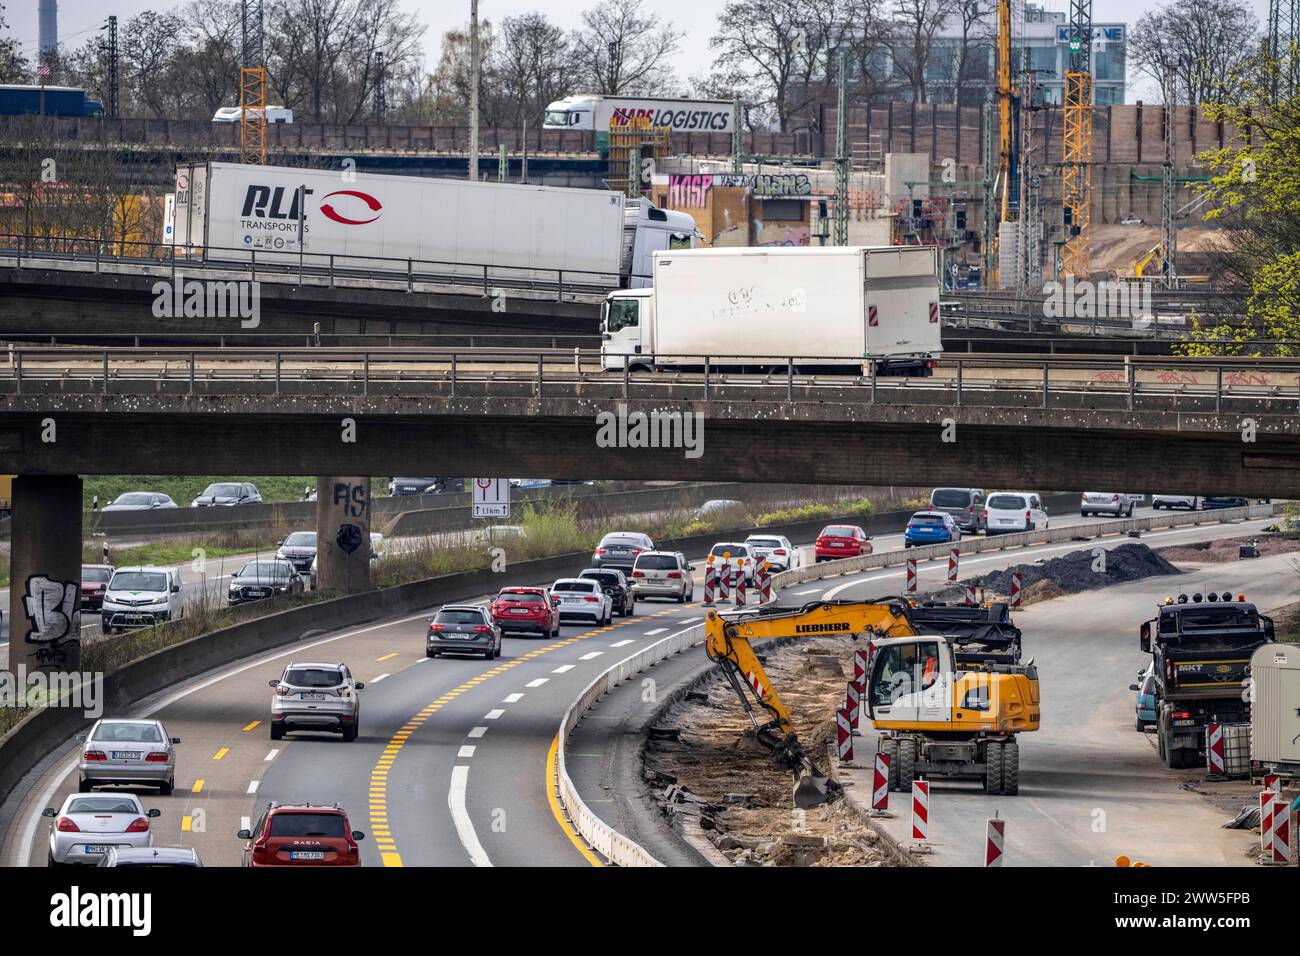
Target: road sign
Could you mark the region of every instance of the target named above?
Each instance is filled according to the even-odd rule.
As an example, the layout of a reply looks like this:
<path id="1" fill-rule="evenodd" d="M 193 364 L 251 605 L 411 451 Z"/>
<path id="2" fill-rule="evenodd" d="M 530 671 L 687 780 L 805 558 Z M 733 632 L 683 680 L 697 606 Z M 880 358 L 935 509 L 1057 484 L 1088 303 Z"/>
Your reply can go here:
<path id="1" fill-rule="evenodd" d="M 510 487 L 508 479 L 490 478 L 474 478 L 473 483 L 473 518 L 508 518 L 510 511 Z"/>

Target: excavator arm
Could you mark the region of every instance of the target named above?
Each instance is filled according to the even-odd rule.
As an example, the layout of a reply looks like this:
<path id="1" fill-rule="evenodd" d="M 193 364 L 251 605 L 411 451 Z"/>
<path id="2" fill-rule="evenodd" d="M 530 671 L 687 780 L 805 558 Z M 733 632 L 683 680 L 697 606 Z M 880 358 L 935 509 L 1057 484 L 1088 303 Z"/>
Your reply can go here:
<path id="1" fill-rule="evenodd" d="M 839 787 L 822 774 L 800 746 L 789 711 L 772 684 L 751 642 L 764 639 L 812 637 L 830 634 L 846 634 L 855 639 L 911 636 L 916 633 L 909 616 L 910 603 L 904 598 L 886 598 L 876 602 L 842 601 L 813 602 L 798 608 L 761 608 L 754 611 L 723 614 L 711 608 L 706 617 L 706 651 L 710 659 L 718 663 L 753 725 L 758 740 L 771 751 L 775 764 L 792 772 L 796 779 L 794 795 L 796 807 L 812 807 L 839 796 Z"/>

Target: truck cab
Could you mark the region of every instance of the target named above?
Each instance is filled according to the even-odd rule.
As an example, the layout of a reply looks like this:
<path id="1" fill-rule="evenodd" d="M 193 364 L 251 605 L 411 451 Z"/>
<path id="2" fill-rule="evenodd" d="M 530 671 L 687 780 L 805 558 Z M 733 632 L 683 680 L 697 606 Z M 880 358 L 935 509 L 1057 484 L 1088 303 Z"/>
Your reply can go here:
<path id="1" fill-rule="evenodd" d="M 545 110 L 543 124 L 543 129 L 560 129 L 589 130 L 594 129 L 594 113 L 599 97 L 590 95 L 574 95 L 549 103 Z"/>
<path id="2" fill-rule="evenodd" d="M 648 356 L 653 353 L 653 327 L 654 297 L 652 288 L 620 290 L 610 293 L 602 304 L 601 319 L 602 344 L 601 348 L 602 366 L 603 370 L 622 370 L 625 365 L 632 369 L 638 366 L 649 367 L 649 359 L 639 363 L 637 357 L 643 355 Z"/>

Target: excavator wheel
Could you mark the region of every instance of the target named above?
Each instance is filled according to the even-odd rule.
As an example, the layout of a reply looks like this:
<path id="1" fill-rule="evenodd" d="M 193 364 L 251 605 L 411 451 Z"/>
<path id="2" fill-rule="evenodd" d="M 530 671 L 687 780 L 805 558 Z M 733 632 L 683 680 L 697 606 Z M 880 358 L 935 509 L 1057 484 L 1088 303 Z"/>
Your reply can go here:
<path id="1" fill-rule="evenodd" d="M 904 738 L 898 741 L 898 766 L 897 791 L 910 793 L 914 779 L 916 751 L 916 742 L 910 739 Z"/>
<path id="2" fill-rule="evenodd" d="M 988 742 L 985 758 L 985 790 L 988 795 L 1000 795 L 1003 791 L 1003 781 L 1004 751 L 1001 742 Z"/>
<path id="3" fill-rule="evenodd" d="M 1019 767 L 1018 744 L 1012 739 L 1002 746 L 1002 792 L 1007 795 L 1017 795 L 1019 787 Z"/>

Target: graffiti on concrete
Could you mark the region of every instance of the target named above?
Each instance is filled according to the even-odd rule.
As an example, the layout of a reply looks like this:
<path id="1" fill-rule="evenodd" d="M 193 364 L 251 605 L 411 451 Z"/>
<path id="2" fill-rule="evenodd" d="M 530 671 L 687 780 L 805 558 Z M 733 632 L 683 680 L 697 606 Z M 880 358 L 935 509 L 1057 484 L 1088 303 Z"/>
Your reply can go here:
<path id="1" fill-rule="evenodd" d="M 674 208 L 698 208 L 706 205 L 709 194 L 714 187 L 742 188 L 758 198 L 803 197 L 812 195 L 812 184 L 808 174 L 794 174 L 723 175 L 719 174 L 670 174 L 667 204 Z"/>
<path id="2" fill-rule="evenodd" d="M 714 184 L 715 177 L 708 174 L 671 174 L 669 180 L 668 206 L 675 208 L 705 207 L 709 192 Z"/>
<path id="3" fill-rule="evenodd" d="M 36 654 L 40 665 L 60 665 L 66 662 L 68 654 L 80 641 L 80 587 L 78 582 L 60 581 L 43 574 L 28 576 L 25 586 L 23 605 L 31 626 L 26 638 L 27 643 L 41 645 Z"/>

